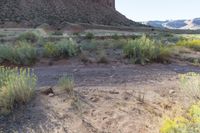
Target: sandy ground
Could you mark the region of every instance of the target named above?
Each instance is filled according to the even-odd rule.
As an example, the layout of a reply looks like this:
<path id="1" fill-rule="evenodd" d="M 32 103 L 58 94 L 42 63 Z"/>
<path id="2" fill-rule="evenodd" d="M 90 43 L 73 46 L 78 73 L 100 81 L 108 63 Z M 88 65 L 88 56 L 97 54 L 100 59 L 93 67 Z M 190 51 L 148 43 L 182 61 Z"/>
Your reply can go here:
<path id="1" fill-rule="evenodd" d="M 14 132 L 27 133 L 31 132 L 36 133 L 113 133 L 159 133 L 159 128 L 162 122 L 164 116 L 172 116 L 176 114 L 178 105 L 187 105 L 189 101 L 180 93 L 178 76 L 180 73 L 193 72 L 200 72 L 200 68 L 192 66 L 176 64 L 162 65 L 164 64 L 153 64 L 144 66 L 138 65 L 130 65 L 114 64 L 102 65 L 92 64 L 88 65 L 78 64 L 74 64 L 69 62 L 64 65 L 59 64 L 51 66 L 34 66 L 35 72 L 38 77 L 38 84 L 36 96 L 29 104 L 25 106 L 17 107 L 11 115 L 0 118 L 0 129 L 4 132 Z M 73 75 L 75 82 L 75 97 L 71 98 L 64 92 L 55 86 L 59 78 L 64 74 Z M 55 95 L 51 97 L 40 92 L 50 87 L 53 88 Z"/>

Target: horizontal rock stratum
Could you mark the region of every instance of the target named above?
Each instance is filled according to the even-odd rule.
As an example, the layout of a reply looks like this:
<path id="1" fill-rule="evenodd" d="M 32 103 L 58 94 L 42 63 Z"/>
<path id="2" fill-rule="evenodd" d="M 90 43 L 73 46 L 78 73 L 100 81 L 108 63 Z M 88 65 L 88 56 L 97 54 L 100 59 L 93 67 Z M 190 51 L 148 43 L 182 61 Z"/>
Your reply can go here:
<path id="1" fill-rule="evenodd" d="M 62 27 L 70 23 L 77 23 L 98 24 L 104 25 L 121 26 L 139 26 L 140 24 L 132 21 L 128 19 L 117 11 L 115 9 L 115 0 L 0 0 L 0 25 L 5 27 L 9 24 L 18 25 L 29 27 L 36 27 L 45 23 L 57 27 Z"/>

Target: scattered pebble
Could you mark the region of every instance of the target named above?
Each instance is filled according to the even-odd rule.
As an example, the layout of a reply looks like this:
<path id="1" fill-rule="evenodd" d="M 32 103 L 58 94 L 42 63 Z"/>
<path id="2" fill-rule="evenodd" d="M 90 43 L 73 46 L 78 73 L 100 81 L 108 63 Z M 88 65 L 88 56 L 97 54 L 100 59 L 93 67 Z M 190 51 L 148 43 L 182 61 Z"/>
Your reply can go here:
<path id="1" fill-rule="evenodd" d="M 53 93 L 49 93 L 48 95 L 49 97 L 53 97 L 55 95 Z"/>

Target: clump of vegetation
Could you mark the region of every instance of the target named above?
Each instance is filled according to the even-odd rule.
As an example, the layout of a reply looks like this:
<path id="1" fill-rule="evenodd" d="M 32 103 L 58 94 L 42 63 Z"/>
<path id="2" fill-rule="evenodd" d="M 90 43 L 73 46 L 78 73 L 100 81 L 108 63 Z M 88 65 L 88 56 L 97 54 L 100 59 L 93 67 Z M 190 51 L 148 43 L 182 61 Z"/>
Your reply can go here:
<path id="1" fill-rule="evenodd" d="M 133 63 L 145 64 L 152 61 L 159 59 L 160 53 L 160 44 L 155 41 L 148 38 L 144 35 L 141 38 L 133 40 L 129 40 L 127 46 L 126 44 L 123 50 L 126 57 L 130 58 Z"/>
<path id="2" fill-rule="evenodd" d="M 13 63 L 19 65 L 30 65 L 34 63 L 35 63 L 35 62 L 37 59 L 37 52 L 36 48 L 29 43 L 25 41 L 20 41 L 22 42 L 19 42 L 17 46 L 14 47 L 13 54 Z"/>
<path id="3" fill-rule="evenodd" d="M 39 41 L 40 37 L 40 36 L 33 32 L 24 32 L 26 33 L 22 33 L 22 34 L 18 36 L 17 41 L 26 41 L 31 43 L 35 43 Z"/>
<path id="4" fill-rule="evenodd" d="M 132 35 L 131 38 L 131 39 L 135 40 L 133 39 L 137 39 L 141 37 L 138 35 Z"/>
<path id="5" fill-rule="evenodd" d="M 98 63 L 102 63 L 107 64 L 109 62 L 106 54 L 106 51 L 103 50 L 99 50 L 97 54 L 98 54 Z"/>
<path id="6" fill-rule="evenodd" d="M 58 85 L 61 89 L 66 91 L 69 95 L 70 96 L 74 96 L 74 81 L 72 77 L 68 76 L 64 76 L 60 78 L 58 82 Z"/>
<path id="7" fill-rule="evenodd" d="M 59 30 L 57 30 L 51 34 L 57 36 L 62 36 L 63 34 L 63 32 Z"/>
<path id="8" fill-rule="evenodd" d="M 200 74 L 194 73 L 193 72 L 189 73 L 180 75 L 181 88 L 185 95 L 189 97 L 191 99 L 195 100 L 196 102 L 200 100 Z"/>
<path id="9" fill-rule="evenodd" d="M 32 70 L 28 69 L 24 69 L 22 68 L 20 69 L 16 68 L 12 69 L 10 68 L 0 67 L 0 114 L 8 114 L 13 109 L 16 104 L 25 104 L 31 100 L 31 99 L 34 94 L 35 86 L 36 88 L 36 83 L 37 79 Z"/>
<path id="10" fill-rule="evenodd" d="M 85 42 L 84 41 L 82 45 L 81 43 L 80 49 L 84 51 L 88 51 L 91 52 L 98 49 L 98 43 L 97 45 L 96 40 L 90 40 L 92 41 L 87 42 L 89 41 Z"/>
<path id="11" fill-rule="evenodd" d="M 81 44 L 80 49 L 84 51 L 88 51 L 90 52 L 100 49 L 104 49 L 111 48 L 115 50 L 116 49 L 122 49 L 125 45 L 126 43 L 127 45 L 127 40 L 123 39 L 116 40 L 112 39 L 100 40 L 96 40 L 95 39 L 88 41 L 82 43 L 84 44 Z"/>
<path id="12" fill-rule="evenodd" d="M 117 40 L 121 37 L 117 34 L 114 34 L 112 37 L 112 39 Z"/>
<path id="13" fill-rule="evenodd" d="M 13 50 L 10 46 L 6 45 L 0 45 L 0 63 L 2 63 L 6 61 L 12 61 L 13 59 Z"/>
<path id="14" fill-rule="evenodd" d="M 50 57 L 58 57 L 59 53 L 58 49 L 55 43 L 51 42 L 47 42 L 44 46 L 44 52 L 45 56 Z"/>
<path id="15" fill-rule="evenodd" d="M 200 51 L 200 40 L 198 39 L 183 39 L 177 42 L 178 47 L 179 46 L 182 46 L 190 48 L 196 51 Z"/>
<path id="16" fill-rule="evenodd" d="M 165 119 L 163 124 L 160 130 L 161 133 L 199 133 L 200 131 L 200 103 L 198 103 L 193 105 L 192 105 L 183 116 L 177 117 L 173 119 L 167 118 Z"/>
<path id="17" fill-rule="evenodd" d="M 94 34 L 89 32 L 85 35 L 85 38 L 90 40 L 94 38 Z"/>
<path id="18" fill-rule="evenodd" d="M 64 39 L 60 41 L 55 44 L 50 42 L 49 41 L 46 45 L 45 43 L 44 49 L 44 52 L 47 57 L 68 57 L 75 56 L 77 53 L 77 44 L 71 39 Z"/>
<path id="19" fill-rule="evenodd" d="M 34 63 L 36 61 L 37 57 L 37 52 L 36 48 L 29 43 L 25 41 L 19 41 L 17 45 L 16 46 L 4 45 L 0 45 L 0 63 L 7 62 L 18 65 L 30 65 Z"/>
<path id="20" fill-rule="evenodd" d="M 199 133 L 200 131 L 200 101 L 199 103 L 200 97 L 200 75 L 195 73 L 186 73 L 188 74 L 184 74 L 180 75 L 180 78 L 181 88 L 186 96 L 188 96 L 192 101 L 194 100 L 195 102 L 196 103 L 191 106 L 190 106 L 188 110 L 181 116 L 176 117 L 172 119 L 168 118 L 165 119 L 160 131 L 162 132 L 160 133 Z"/>

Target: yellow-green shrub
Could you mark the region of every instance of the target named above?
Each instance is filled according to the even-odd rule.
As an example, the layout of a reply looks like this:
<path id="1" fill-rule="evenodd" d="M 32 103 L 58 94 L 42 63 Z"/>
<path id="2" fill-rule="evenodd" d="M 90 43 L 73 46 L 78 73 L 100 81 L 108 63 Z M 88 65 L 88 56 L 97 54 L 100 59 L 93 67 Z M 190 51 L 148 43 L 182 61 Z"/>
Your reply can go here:
<path id="1" fill-rule="evenodd" d="M 160 43 L 157 42 L 148 38 L 144 35 L 141 38 L 133 40 L 129 40 L 128 43 L 129 44 L 126 44 L 123 50 L 126 57 L 127 57 L 131 59 L 133 63 L 145 64 L 145 63 L 153 61 L 159 59 L 160 53 Z M 164 53 L 163 54 L 164 56 Z"/>
<path id="2" fill-rule="evenodd" d="M 160 130 L 161 133 L 200 133 L 200 103 L 199 103 L 192 105 L 183 116 L 177 117 L 172 119 L 168 118 L 165 119 L 163 124 Z"/>
<path id="3" fill-rule="evenodd" d="M 183 46 L 188 47 L 194 49 L 192 50 L 200 51 L 200 40 L 198 39 L 199 40 L 195 39 L 190 39 L 186 40 L 181 40 L 177 42 L 178 47 L 179 46 Z"/>
<path id="4" fill-rule="evenodd" d="M 28 102 L 32 97 L 33 96 L 36 85 L 37 78 L 36 77 L 31 69 L 27 69 L 19 68 L 21 69 L 16 68 L 12 69 L 10 68 L 0 67 L 0 114 L 8 114 L 13 108 L 15 104 L 24 104 Z"/>
<path id="5" fill-rule="evenodd" d="M 181 116 L 176 117 L 171 119 L 170 118 L 166 118 L 160 130 L 161 133 L 200 133 L 200 101 L 199 103 L 200 97 L 200 75 L 195 73 L 191 73 L 193 72 L 185 74 L 180 75 L 181 90 L 183 90 L 185 96 L 188 96 L 190 101 L 193 102 L 193 100 L 195 100 L 195 104 L 191 105 L 185 113 Z"/>

